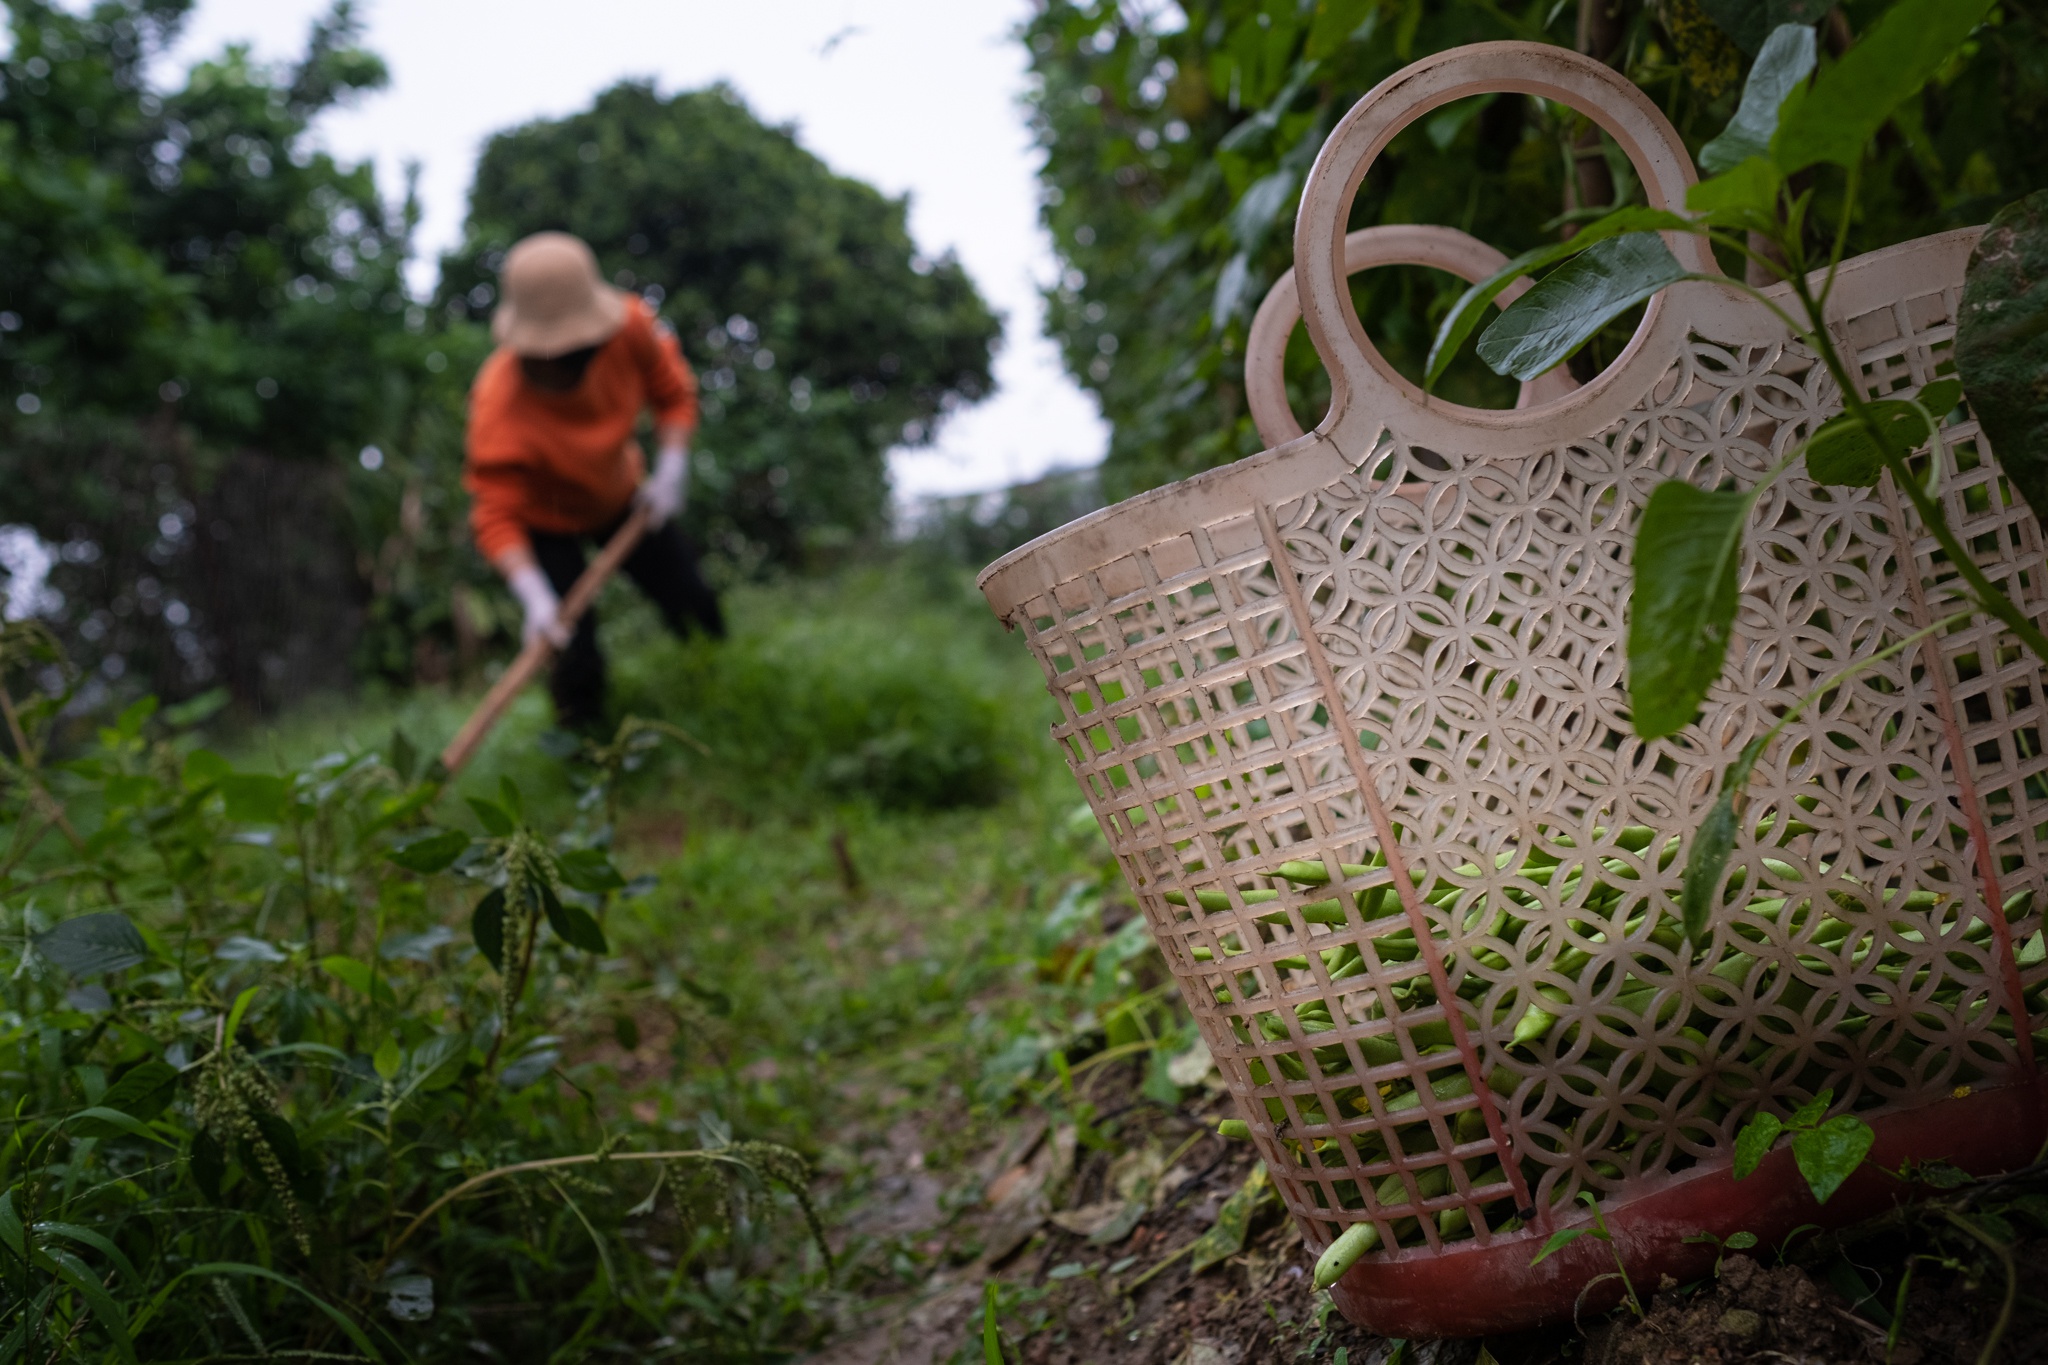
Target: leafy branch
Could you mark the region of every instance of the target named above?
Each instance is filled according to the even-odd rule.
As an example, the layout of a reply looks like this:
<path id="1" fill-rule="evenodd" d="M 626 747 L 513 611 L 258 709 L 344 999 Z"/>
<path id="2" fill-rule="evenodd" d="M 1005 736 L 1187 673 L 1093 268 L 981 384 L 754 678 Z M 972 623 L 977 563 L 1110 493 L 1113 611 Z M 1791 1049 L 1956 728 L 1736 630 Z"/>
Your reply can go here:
<path id="1" fill-rule="evenodd" d="M 1934 487 L 1944 467 L 1941 424 L 1965 393 L 1957 378 L 1930 381 L 1914 399 L 1869 398 L 1826 325 L 1826 308 L 1843 260 L 1866 148 L 1898 108 L 1921 90 L 1991 10 L 1993 0 L 1901 0 L 1842 59 L 1818 74 L 1815 32 L 1805 25 L 1785 24 L 1771 32 L 1750 71 L 1736 115 L 1699 158 L 1712 177 L 1690 187 L 1684 213 L 1626 206 L 1586 224 L 1573 238 L 1525 253 L 1465 292 L 1440 327 L 1424 376 L 1434 386 L 1497 294 L 1526 274 L 1555 267 L 1479 336 L 1477 352 L 1496 372 L 1526 381 L 1564 362 L 1612 320 L 1674 283 L 1701 280 L 1744 293 L 1771 311 L 1824 367 L 1841 396 L 1844 412 L 1820 424 L 1749 490 L 1701 488 L 1669 479 L 1652 491 L 1638 528 L 1627 651 L 1632 726 L 1647 741 L 1668 736 L 1687 726 L 1724 670 L 1732 641 L 1748 518 L 1763 493 L 1803 457 L 1809 477 L 1824 485 L 1867 489 L 1889 473 L 1966 587 L 1972 610 L 1929 626 L 1828 679 L 1793 706 L 1723 773 L 1719 797 L 1689 850 L 1683 897 L 1686 935 L 1696 942 L 1704 932 L 1710 899 L 1734 845 L 1735 806 L 1762 751 L 1805 707 L 1855 673 L 1981 611 L 1995 618 L 2046 664 L 2048 638 L 1985 572 L 1951 526 Z M 1782 292 L 1683 268 L 1658 234 L 1692 234 L 1780 279 Z M 1823 261 L 1811 258 L 1813 188 L 1800 179 L 1822 164 L 1846 173 L 1846 197 Z M 1923 476 L 1913 468 L 1914 451 L 1931 442 L 1936 452 Z"/>

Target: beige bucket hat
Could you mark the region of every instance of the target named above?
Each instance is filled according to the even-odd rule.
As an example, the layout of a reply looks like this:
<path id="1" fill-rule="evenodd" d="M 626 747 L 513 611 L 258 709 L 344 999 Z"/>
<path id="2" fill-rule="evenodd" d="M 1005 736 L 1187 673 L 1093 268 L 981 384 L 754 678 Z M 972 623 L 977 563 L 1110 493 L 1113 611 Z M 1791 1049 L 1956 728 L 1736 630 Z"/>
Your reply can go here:
<path id="1" fill-rule="evenodd" d="M 531 235 L 516 243 L 506 255 L 500 275 L 501 300 L 492 318 L 493 339 L 522 356 L 546 359 L 608 340 L 624 324 L 624 296 L 601 279 L 593 252 L 579 237 L 551 230 Z"/>

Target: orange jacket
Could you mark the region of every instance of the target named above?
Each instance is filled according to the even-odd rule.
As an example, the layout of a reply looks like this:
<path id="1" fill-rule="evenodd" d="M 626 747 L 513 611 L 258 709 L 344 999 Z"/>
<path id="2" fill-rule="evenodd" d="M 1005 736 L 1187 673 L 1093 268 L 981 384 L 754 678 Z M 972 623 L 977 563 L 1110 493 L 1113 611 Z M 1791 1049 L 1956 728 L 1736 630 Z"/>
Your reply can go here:
<path id="1" fill-rule="evenodd" d="M 507 549 L 529 546 L 528 532 L 583 533 L 599 530 L 623 513 L 645 472 L 640 449 L 629 438 L 643 408 L 653 407 L 658 427 L 680 426 L 694 431 L 698 410 L 696 381 L 673 336 L 637 297 L 628 296 L 625 325 L 594 356 L 578 389 L 567 393 L 544 392 L 525 382 L 516 356 L 501 346 L 482 365 L 470 393 L 464 485 L 472 497 L 470 523 L 478 549 L 493 561 Z"/>

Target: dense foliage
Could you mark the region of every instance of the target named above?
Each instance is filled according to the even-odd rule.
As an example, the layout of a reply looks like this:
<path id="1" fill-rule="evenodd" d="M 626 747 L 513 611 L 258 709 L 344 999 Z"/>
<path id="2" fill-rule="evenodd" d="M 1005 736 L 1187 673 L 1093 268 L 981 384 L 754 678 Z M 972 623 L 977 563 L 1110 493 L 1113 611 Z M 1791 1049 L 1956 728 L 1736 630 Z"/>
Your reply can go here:
<path id="1" fill-rule="evenodd" d="M 762 125 L 727 86 L 662 98 L 650 85 L 626 83 L 605 91 L 587 112 L 524 126 L 491 139 L 478 165 L 465 246 L 445 264 L 440 304 L 452 319 L 484 314 L 492 305 L 495 270 L 505 248 L 527 232 L 563 228 L 592 243 L 603 270 L 622 287 L 635 288 L 673 324 L 704 388 L 704 421 L 693 477 L 692 521 L 734 561 L 801 564 L 809 554 L 871 536 L 885 524 L 888 448 L 928 441 L 942 415 L 986 392 L 998 323 L 955 259 L 923 259 L 905 226 L 906 204 L 832 172 L 785 129 Z"/>
<path id="2" fill-rule="evenodd" d="M 662 1126 L 624 1114 L 612 1070 L 592 1057 L 592 1025 L 611 1035 L 625 959 L 608 960 L 622 899 L 640 900 L 607 858 L 609 783 L 647 758 L 633 731 L 583 769 L 587 815 L 551 837 L 536 828 L 514 783 L 456 813 L 405 745 L 329 756 L 292 770 L 239 770 L 188 732 L 199 712 L 162 714 L 148 698 L 126 709 L 88 751 L 51 770 L 40 765 L 46 704 L 23 711 L 0 823 L 14 965 L 0 1037 L 13 1122 L 0 1161 L 2 1355 L 9 1358 L 226 1359 L 326 1349 L 349 1358 L 443 1358 L 466 1349 L 531 1360 L 618 1336 L 667 1334 L 687 1350 L 746 1347 L 717 1309 L 694 1303 L 702 1281 L 760 1257 L 775 1231 L 770 1185 L 808 1201 L 806 1164 L 788 1149 L 735 1139 L 710 1109 Z M 642 1013 L 697 1010 L 670 968 L 654 965 Z M 12 626 L 4 642 L 12 664 L 48 654 L 35 628 Z M 796 1271 L 802 1255 L 786 1241 L 765 1256 Z"/>
<path id="3" fill-rule="evenodd" d="M 1181 7 L 1049 2 L 1025 29 L 1037 84 L 1032 110 L 1044 148 L 1043 215 L 1068 270 L 1048 296 L 1050 324 L 1076 377 L 1097 392 L 1114 427 L 1104 489 L 1112 500 L 1260 449 L 1242 400 L 1242 346 L 1251 315 L 1270 282 L 1292 263 L 1292 217 L 1305 173 L 1335 121 L 1372 85 L 1418 57 L 1461 43 L 1508 38 L 1595 47 L 1660 105 L 1695 152 L 1729 121 L 1767 11 L 1813 8 L 1726 0 L 1624 0 L 1619 5 L 1475 0 L 1193 0 Z M 1880 133 L 1847 243 L 1851 253 L 1988 218 L 1999 205 L 2048 179 L 2048 30 L 2037 7 L 2008 3 Z M 1641 202 L 1633 177 L 1612 143 L 1590 141 L 1586 121 L 1536 99 L 1484 96 L 1445 107 L 1398 136 L 1360 189 L 1352 226 L 1413 221 L 1457 226 L 1511 255 L 1546 241 L 1612 203 Z M 1418 379 L 1433 332 L 1463 285 L 1433 271 L 1372 271 L 1353 282 L 1361 317 L 1396 368 Z M 1458 400 L 1506 407 L 1515 389 L 1466 356 L 1439 388 Z M 1297 412 L 1312 423 L 1328 393 L 1310 346 L 1299 334 L 1287 364 Z M 1867 27 L 1886 4 L 1868 0 L 1835 9 L 1823 36 L 1839 45 Z M 1575 364 L 1596 369 L 1628 335 L 1618 324 Z M 1586 36 L 1587 10 L 1617 16 L 1609 31 Z M 1815 211 L 1839 209 L 1824 188 Z"/>
<path id="4" fill-rule="evenodd" d="M 27 525 L 62 551 L 45 607 L 85 658 L 181 692 L 223 680 L 252 703 L 344 679 L 359 594 L 347 544 L 333 534 L 335 473 L 412 401 L 423 315 L 402 292 L 411 213 L 380 202 L 368 167 L 344 168 L 310 146 L 306 132 L 321 111 L 386 79 L 382 63 L 356 46 L 357 25 L 345 3 L 315 25 L 301 60 L 284 70 L 261 68 L 239 47 L 194 66 L 178 88 L 153 89 L 148 71 L 190 7 L 182 0 L 107 0 L 81 12 L 34 0 L 14 0 L 0 105 L 0 357 L 17 389 L 0 413 L 8 476 L 0 481 L 0 521 Z M 272 566 L 267 583 L 300 591 L 295 620 L 271 608 L 259 564 Z"/>

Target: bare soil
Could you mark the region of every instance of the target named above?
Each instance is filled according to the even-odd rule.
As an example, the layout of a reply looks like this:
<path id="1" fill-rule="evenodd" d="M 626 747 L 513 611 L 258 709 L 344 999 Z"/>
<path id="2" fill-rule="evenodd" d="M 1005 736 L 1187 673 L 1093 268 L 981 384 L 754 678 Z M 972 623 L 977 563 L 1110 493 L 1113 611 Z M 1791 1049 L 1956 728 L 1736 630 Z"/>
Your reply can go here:
<path id="1" fill-rule="evenodd" d="M 1623 1310 L 1597 1321 L 1486 1340 L 1394 1344 L 1346 1323 L 1310 1285 L 1312 1260 L 1275 1199 L 1257 1205 L 1240 1250 L 1196 1275 L 1185 1253 L 1252 1173 L 1253 1151 L 1212 1133 L 1229 1102 L 1214 1093 L 1172 1111 L 1148 1102 L 1112 1106 L 1087 1135 L 1038 1112 L 1017 1116 L 951 1168 L 937 1168 L 928 1156 L 960 1141 L 961 1113 L 898 1121 L 867 1150 L 868 1202 L 844 1234 L 852 1239 L 894 1237 L 920 1251 L 928 1272 L 872 1285 L 839 1334 L 810 1360 L 817 1365 L 980 1365 L 984 1284 L 998 1280 L 1006 1359 L 1033 1365 L 1237 1365 L 1344 1360 L 1347 1365 L 1916 1365 L 1975 1365 L 2004 1304 L 2005 1279 L 1994 1260 L 1971 1262 L 1923 1242 L 1909 1221 L 1865 1238 L 1834 1239 L 1781 1266 L 1731 1254 L 1714 1281 L 1654 1288 L 1640 1322 Z M 1992 1365 L 2048 1361 L 2048 1243 L 2036 1238 L 2014 1243 L 2015 1300 Z M 1867 1283 L 1895 1284 L 1897 1266 L 1920 1253 L 1896 1337 L 1889 1329 L 1894 1303 L 1847 1295 L 1829 1275 L 1837 1259 L 1868 1267 Z M 1105 1067 L 1096 1097 L 1135 1094 L 1139 1076 Z M 1141 1217 L 1088 1230 L 1143 1186 Z"/>

